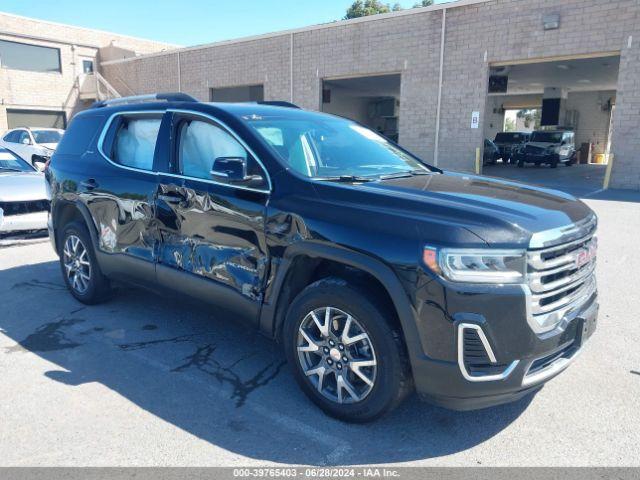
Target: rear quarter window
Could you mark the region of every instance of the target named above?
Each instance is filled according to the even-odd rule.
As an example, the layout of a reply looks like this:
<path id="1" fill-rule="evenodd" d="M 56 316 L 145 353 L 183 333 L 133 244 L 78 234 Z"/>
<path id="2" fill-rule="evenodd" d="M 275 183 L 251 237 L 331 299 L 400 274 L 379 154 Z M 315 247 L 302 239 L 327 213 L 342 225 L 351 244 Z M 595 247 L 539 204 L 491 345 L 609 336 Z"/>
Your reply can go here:
<path id="1" fill-rule="evenodd" d="M 82 155 L 88 150 L 97 136 L 105 120 L 105 116 L 95 115 L 85 116 L 81 115 L 75 117 L 70 124 L 57 147 L 56 152 L 57 155 Z"/>

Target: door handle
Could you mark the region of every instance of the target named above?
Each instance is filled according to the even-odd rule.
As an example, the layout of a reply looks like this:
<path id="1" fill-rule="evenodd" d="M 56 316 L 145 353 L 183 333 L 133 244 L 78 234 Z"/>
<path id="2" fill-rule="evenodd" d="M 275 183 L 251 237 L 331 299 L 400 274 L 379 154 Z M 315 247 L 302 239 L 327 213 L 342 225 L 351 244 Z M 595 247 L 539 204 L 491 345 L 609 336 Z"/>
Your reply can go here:
<path id="1" fill-rule="evenodd" d="M 98 184 L 95 179 L 91 178 L 81 182 L 80 185 L 86 189 L 87 190 L 93 190 L 98 187 Z"/>
<path id="2" fill-rule="evenodd" d="M 182 195 L 175 193 L 171 194 L 162 194 L 158 195 L 158 199 L 167 203 L 174 204 L 180 203 L 181 202 L 185 200 L 185 199 Z"/>

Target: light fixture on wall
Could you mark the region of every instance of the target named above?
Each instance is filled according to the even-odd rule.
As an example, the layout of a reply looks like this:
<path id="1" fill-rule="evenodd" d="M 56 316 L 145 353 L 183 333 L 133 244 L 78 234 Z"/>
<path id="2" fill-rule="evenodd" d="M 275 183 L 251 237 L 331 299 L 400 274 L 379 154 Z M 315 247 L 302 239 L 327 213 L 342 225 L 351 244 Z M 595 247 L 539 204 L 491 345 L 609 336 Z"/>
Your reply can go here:
<path id="1" fill-rule="evenodd" d="M 547 15 L 543 15 L 543 26 L 544 30 L 549 30 L 558 29 L 560 25 L 560 15 L 558 14 L 551 14 Z"/>

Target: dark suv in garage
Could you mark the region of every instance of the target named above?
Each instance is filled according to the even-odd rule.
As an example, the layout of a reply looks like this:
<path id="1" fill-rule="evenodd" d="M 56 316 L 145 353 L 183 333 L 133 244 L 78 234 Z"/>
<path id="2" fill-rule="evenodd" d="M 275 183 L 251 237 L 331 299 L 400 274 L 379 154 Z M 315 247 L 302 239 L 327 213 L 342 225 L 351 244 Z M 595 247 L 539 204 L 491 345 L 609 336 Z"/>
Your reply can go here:
<path id="1" fill-rule="evenodd" d="M 348 421 L 369 421 L 390 410 L 415 388 L 423 399 L 454 409 L 480 408 L 511 401 L 535 391 L 574 360 L 595 328 L 598 307 L 595 282 L 596 216 L 584 203 L 566 194 L 490 178 L 440 170 L 358 123 L 285 105 L 200 103 L 181 93 L 112 100 L 76 115 L 52 159 L 46 174 L 51 196 L 50 237 L 60 258 L 61 273 L 73 297 L 91 305 L 109 299 L 115 281 L 144 286 L 154 290 L 183 294 L 226 307 L 232 315 L 282 343 L 296 379 L 309 398 L 329 414 Z"/>
<path id="2" fill-rule="evenodd" d="M 498 132 L 495 137 L 494 142 L 499 150 L 499 155 L 502 159 L 504 163 L 515 163 L 515 153 L 529 141 L 531 134 L 527 132 Z"/>

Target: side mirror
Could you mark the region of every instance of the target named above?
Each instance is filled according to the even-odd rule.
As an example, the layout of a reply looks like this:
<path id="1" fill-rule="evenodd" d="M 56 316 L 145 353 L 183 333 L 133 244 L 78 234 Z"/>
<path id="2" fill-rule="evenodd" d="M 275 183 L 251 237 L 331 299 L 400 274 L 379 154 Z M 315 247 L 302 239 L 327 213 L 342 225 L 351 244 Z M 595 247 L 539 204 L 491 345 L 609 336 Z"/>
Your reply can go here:
<path id="1" fill-rule="evenodd" d="M 209 173 L 215 180 L 231 184 L 241 184 L 245 186 L 258 187 L 264 185 L 264 178 L 260 175 L 247 175 L 248 163 L 247 159 L 240 157 L 219 157 L 214 160 L 212 169 Z"/>
<path id="2" fill-rule="evenodd" d="M 33 162 L 33 167 L 37 170 L 41 172 L 45 170 L 47 165 L 46 161 L 42 161 L 36 160 L 34 161 Z"/>

